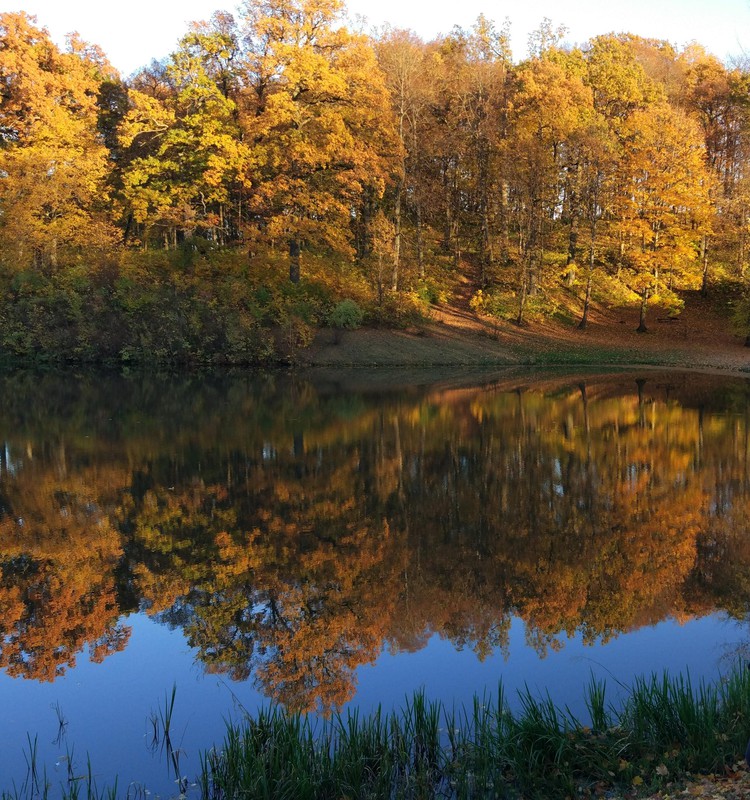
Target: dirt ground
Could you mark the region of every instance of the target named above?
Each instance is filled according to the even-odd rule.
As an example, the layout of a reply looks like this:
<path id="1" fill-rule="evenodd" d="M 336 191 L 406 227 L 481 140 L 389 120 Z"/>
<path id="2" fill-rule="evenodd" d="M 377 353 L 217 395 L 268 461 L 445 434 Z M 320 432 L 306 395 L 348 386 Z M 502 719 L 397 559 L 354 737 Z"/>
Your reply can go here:
<path id="1" fill-rule="evenodd" d="M 594 308 L 585 331 L 579 330 L 576 325 L 545 321 L 533 321 L 521 328 L 509 321 L 479 316 L 460 301 L 450 305 L 433 307 L 428 319 L 418 325 L 399 330 L 365 328 L 341 334 L 338 342 L 332 330 L 323 330 L 303 356 L 303 363 L 309 366 L 365 366 L 369 367 L 432 366 L 489 366 L 530 364 L 621 365 L 651 364 L 712 371 L 750 372 L 750 348 L 744 346 L 744 339 L 733 333 L 728 322 L 711 303 L 696 292 L 687 296 L 684 311 L 674 319 L 658 309 L 650 310 L 647 333 L 637 333 L 638 308 L 614 309 Z"/>
<path id="2" fill-rule="evenodd" d="M 725 774 L 719 775 L 696 776 L 691 780 L 684 783 L 669 785 L 667 789 L 656 794 L 645 795 L 634 789 L 633 795 L 617 796 L 609 795 L 606 800 L 628 800 L 639 797 L 643 800 L 673 800 L 695 798 L 703 798 L 707 800 L 748 800 L 750 796 L 750 774 L 744 760 L 727 769 Z"/>

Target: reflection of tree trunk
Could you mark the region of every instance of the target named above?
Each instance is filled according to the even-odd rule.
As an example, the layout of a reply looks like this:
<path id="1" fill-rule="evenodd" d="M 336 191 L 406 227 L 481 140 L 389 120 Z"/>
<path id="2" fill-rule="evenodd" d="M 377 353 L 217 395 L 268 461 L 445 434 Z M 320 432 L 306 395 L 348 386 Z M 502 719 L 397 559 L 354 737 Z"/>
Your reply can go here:
<path id="1" fill-rule="evenodd" d="M 57 467 L 59 475 L 64 479 L 67 475 L 67 457 L 66 448 L 64 442 L 61 442 L 58 448 L 57 453 L 58 459 L 58 463 Z"/>
<path id="2" fill-rule="evenodd" d="M 401 446 L 400 429 L 398 416 L 394 416 L 393 422 L 395 443 L 395 453 L 398 476 L 398 496 L 400 501 L 403 502 L 404 498 L 403 471 L 403 455 Z"/>
<path id="3" fill-rule="evenodd" d="M 643 390 L 646 382 L 646 380 L 641 378 L 642 379 L 636 379 L 636 383 L 638 396 L 639 424 L 639 427 L 644 428 L 646 427 L 645 409 L 644 394 Z"/>
<path id="4" fill-rule="evenodd" d="M 577 385 L 581 394 L 583 413 L 584 429 L 587 438 L 587 442 L 589 441 L 590 433 L 590 423 L 588 407 L 587 388 L 585 383 L 583 381 Z"/>
<path id="5" fill-rule="evenodd" d="M 290 281 L 293 283 L 299 283 L 301 271 L 300 268 L 300 256 L 301 248 L 299 240 L 295 238 L 289 240 L 289 251 L 290 265 L 289 269 Z"/>
<path id="6" fill-rule="evenodd" d="M 301 432 L 297 432 L 293 434 L 293 450 L 295 458 L 303 457 L 305 452 L 304 443 L 304 434 Z"/>
<path id="7" fill-rule="evenodd" d="M 748 487 L 748 459 L 750 439 L 750 416 L 748 413 L 748 406 L 746 401 L 745 407 L 744 420 L 744 441 L 743 464 L 743 485 L 746 492 Z"/>
<path id="8" fill-rule="evenodd" d="M 581 382 L 578 387 L 581 394 L 583 413 L 583 419 L 586 444 L 586 460 L 587 478 L 589 476 L 591 461 L 591 433 L 588 403 L 587 388 L 585 383 Z"/>

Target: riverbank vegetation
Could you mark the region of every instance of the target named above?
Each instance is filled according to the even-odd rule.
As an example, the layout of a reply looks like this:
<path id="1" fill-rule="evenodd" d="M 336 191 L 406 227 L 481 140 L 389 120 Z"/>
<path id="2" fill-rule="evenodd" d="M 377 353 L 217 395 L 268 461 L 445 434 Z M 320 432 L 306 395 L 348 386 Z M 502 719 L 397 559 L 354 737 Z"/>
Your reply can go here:
<path id="1" fill-rule="evenodd" d="M 361 716 L 355 712 L 339 716 L 321 725 L 271 709 L 229 728 L 224 743 L 204 757 L 199 783 L 202 799 L 297 797 L 315 799 L 334 797 L 385 798 L 558 798 L 612 796 L 613 790 L 636 796 L 682 784 L 693 773 L 735 772 L 745 747 L 750 710 L 750 673 L 741 666 L 725 680 L 693 687 L 689 677 L 665 675 L 636 679 L 619 711 L 608 704 L 605 683 L 592 680 L 585 692 L 589 720 L 579 720 L 571 712 L 527 690 L 520 697 L 520 712 L 512 714 L 501 686 L 495 697 L 476 697 L 471 708 L 453 709 L 418 694 L 399 711 Z"/>
<path id="2" fill-rule="evenodd" d="M 472 798 L 669 797 L 702 774 L 712 774 L 711 797 L 722 797 L 719 781 L 731 788 L 745 770 L 742 758 L 750 722 L 750 672 L 740 664 L 730 675 L 713 683 L 692 684 L 688 675 L 638 677 L 618 706 L 608 702 L 606 682 L 592 679 L 585 691 L 588 718 L 583 720 L 528 690 L 520 695 L 520 712 L 511 713 L 501 685 L 494 696 L 475 696 L 470 708 L 452 708 L 417 693 L 400 710 L 362 714 L 355 710 L 322 720 L 270 707 L 248 715 L 243 721 L 228 724 L 225 739 L 200 755 L 200 773 L 193 779 L 185 777 L 169 741 L 168 719 L 162 717 L 157 735 L 167 742 L 165 768 L 175 772 L 182 796 L 211 800 L 294 798 L 298 800 L 324 800 L 335 797 L 368 798 Z M 35 758 L 35 742 L 29 740 L 28 774 L 22 786 L 2 791 L 1 800 L 46 800 L 51 797 L 117 800 L 122 794 L 114 780 L 109 787 L 98 784 L 90 763 L 82 773 L 71 763 L 67 780 L 54 787 Z M 691 797 L 703 792 L 684 790 Z"/>
<path id="3" fill-rule="evenodd" d="M 410 325 L 436 303 L 457 302 L 477 314 L 524 326 L 545 318 L 585 329 L 594 303 L 639 308 L 638 330 L 647 330 L 653 311 L 678 316 L 687 290 L 721 289 L 721 309 L 743 336 L 749 332 L 747 297 L 750 119 L 750 74 L 744 64 L 725 65 L 694 43 L 680 50 L 667 43 L 624 34 L 598 36 L 578 47 L 564 44 L 564 31 L 543 20 L 521 60 L 510 53 L 508 31 L 481 16 L 473 26 L 425 43 L 410 32 L 387 28 L 364 36 L 343 26 L 340 0 L 285 2 L 245 2 L 235 16 L 222 12 L 191 26 L 171 56 L 122 79 L 99 49 L 72 34 L 63 50 L 25 13 L 0 15 L 0 353 L 7 358 L 129 362 L 247 363 L 293 361 L 322 325 L 338 326 L 340 302 L 348 303 L 347 324 Z"/>

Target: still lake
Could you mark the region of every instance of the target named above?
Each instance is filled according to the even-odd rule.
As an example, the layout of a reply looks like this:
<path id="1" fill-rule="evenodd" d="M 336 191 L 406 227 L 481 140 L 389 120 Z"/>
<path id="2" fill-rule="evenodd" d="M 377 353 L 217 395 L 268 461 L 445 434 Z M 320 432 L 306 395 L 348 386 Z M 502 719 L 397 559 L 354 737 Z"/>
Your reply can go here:
<path id="1" fill-rule="evenodd" d="M 117 779 L 120 795 L 174 797 L 180 790 L 152 733 L 175 686 L 172 739 L 179 752 L 179 772 L 190 780 L 198 774 L 200 751 L 222 740 L 225 723 L 272 701 L 321 715 L 337 709 L 401 706 L 418 689 L 451 705 L 504 686 L 511 700 L 524 685 L 585 716 L 582 689 L 592 673 L 606 680 L 613 703 L 636 675 L 689 669 L 692 677 L 714 679 L 750 650 L 750 381 L 697 374 L 642 370 L 607 374 L 497 372 L 490 374 L 349 373 L 166 377 L 14 373 L 0 377 L 0 791 L 24 784 L 30 747 L 55 788 L 91 767 L 100 789 Z"/>

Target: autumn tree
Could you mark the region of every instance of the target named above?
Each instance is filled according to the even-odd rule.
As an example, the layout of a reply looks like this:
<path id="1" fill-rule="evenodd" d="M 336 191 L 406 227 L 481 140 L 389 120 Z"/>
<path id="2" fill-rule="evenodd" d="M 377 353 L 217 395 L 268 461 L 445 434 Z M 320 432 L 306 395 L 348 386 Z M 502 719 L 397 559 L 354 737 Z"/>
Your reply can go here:
<path id="1" fill-rule="evenodd" d="M 389 157 L 396 151 L 388 95 L 373 51 L 367 40 L 335 25 L 341 10 L 340 0 L 269 0 L 245 5 L 240 18 L 240 34 L 245 47 L 242 67 L 245 84 L 241 122 L 242 132 L 251 149 L 253 189 L 248 200 L 252 235 L 273 242 L 283 242 L 289 251 L 291 282 L 300 280 L 300 254 L 305 245 L 327 248 L 346 254 L 352 254 L 350 224 L 352 211 L 365 191 L 381 196 L 390 173 Z"/>
<path id="2" fill-rule="evenodd" d="M 699 123 L 704 140 L 707 165 L 714 179 L 711 198 L 714 215 L 713 249 L 740 277 L 744 276 L 747 231 L 748 179 L 745 168 L 750 140 L 750 105 L 748 101 L 748 77 L 738 69 L 729 69 L 697 45 L 693 45 L 679 56 L 685 73 L 683 93 L 679 99 L 687 112 L 693 114 Z M 701 242 L 701 259 L 703 266 L 703 292 L 707 290 L 709 270 L 709 238 L 704 236 Z"/>
<path id="3" fill-rule="evenodd" d="M 667 104 L 659 104 L 634 113 L 627 119 L 623 129 L 625 143 L 620 164 L 624 181 L 618 203 L 619 224 L 624 244 L 625 266 L 628 271 L 630 287 L 640 295 L 640 332 L 646 331 L 646 312 L 649 299 L 655 296 L 668 299 L 674 289 L 694 286 L 700 279 L 700 265 L 697 258 L 697 247 L 710 222 L 708 211 L 709 199 L 709 179 L 704 160 L 704 145 L 694 122 Z"/>
<path id="4" fill-rule="evenodd" d="M 420 277 L 424 278 L 423 203 L 424 189 L 422 175 L 426 156 L 424 137 L 431 96 L 432 84 L 429 73 L 429 54 L 423 42 L 409 31 L 386 29 L 375 43 L 378 62 L 382 70 L 393 107 L 399 146 L 399 158 L 393 188 L 393 244 L 391 250 L 392 271 L 390 287 L 393 291 L 398 288 L 401 270 L 404 208 L 409 197 L 413 210 L 416 245 L 416 257 Z"/>
<path id="5" fill-rule="evenodd" d="M 50 40 L 46 30 L 36 27 L 34 18 L 23 13 L 15 14 L 0 14 L 0 81 L 2 85 L 2 105 L 0 109 L 0 240 L 5 265 L 19 271 L 31 267 L 55 270 L 63 256 L 87 247 L 100 248 L 113 245 L 114 230 L 109 217 L 107 183 L 110 157 L 97 131 L 97 95 L 102 82 L 113 79 L 115 73 L 99 50 L 82 42 L 76 35 L 69 36 L 67 52 L 61 52 Z"/>
<path id="6" fill-rule="evenodd" d="M 570 276 L 572 265 L 576 264 L 581 252 L 587 250 L 586 260 L 584 300 L 581 318 L 578 326 L 581 330 L 586 328 L 591 305 L 593 284 L 602 225 L 610 214 L 614 197 L 614 179 L 617 163 L 617 142 L 611 129 L 600 115 L 594 112 L 588 124 L 576 133 L 571 142 L 571 150 L 574 155 L 574 168 L 575 189 L 577 193 L 575 213 L 579 213 L 584 232 L 585 247 L 580 246 L 579 234 L 575 218 L 571 219 L 566 267 Z"/>
<path id="7" fill-rule="evenodd" d="M 500 237 L 502 261 L 507 261 L 506 210 L 507 148 L 511 63 L 509 23 L 499 30 L 481 14 L 470 31 L 458 34 L 466 53 L 466 72 L 460 94 L 460 105 L 462 122 L 468 142 L 467 163 L 473 178 L 466 188 L 467 208 L 475 251 L 479 262 L 479 283 L 484 286 L 489 282 L 496 257 L 495 239 Z M 499 222 L 500 236 L 496 236 Z"/>
<path id="8" fill-rule="evenodd" d="M 129 93 L 131 109 L 120 128 L 120 142 L 129 159 L 122 178 L 124 200 L 135 222 L 148 227 L 159 226 L 169 246 L 176 246 L 178 235 L 189 239 L 196 231 L 220 244 L 227 242 L 229 232 L 238 233 L 241 222 L 237 216 L 232 217 L 234 195 L 240 187 L 249 187 L 249 152 L 240 135 L 236 103 L 229 95 L 229 77 L 222 61 L 233 42 L 229 33 L 211 35 L 198 29 L 182 39 L 180 48 L 173 54 L 166 70 L 171 90 L 165 99 L 133 89 Z"/>
<path id="9" fill-rule="evenodd" d="M 514 156 L 511 160 L 512 192 L 517 213 L 518 249 L 521 266 L 518 282 L 518 303 L 517 324 L 523 324 L 528 296 L 536 292 L 541 280 L 547 221 L 555 217 L 565 168 L 562 160 L 566 153 L 575 160 L 575 147 L 571 144 L 581 130 L 587 127 L 592 116 L 592 101 L 590 89 L 584 83 L 581 70 L 576 67 L 575 58 L 550 49 L 542 57 L 525 63 L 518 71 L 519 88 L 514 100 L 513 129 Z M 578 169 L 571 160 L 570 169 Z"/>
<path id="10" fill-rule="evenodd" d="M 632 48 L 620 37 L 611 34 L 595 37 L 589 42 L 584 51 L 587 67 L 586 81 L 592 89 L 595 108 L 608 119 L 616 123 L 626 119 L 633 111 L 641 110 L 654 102 L 665 99 L 663 90 L 647 74 Z"/>

